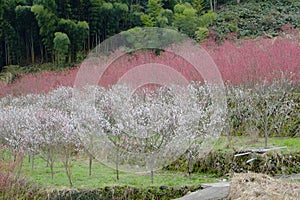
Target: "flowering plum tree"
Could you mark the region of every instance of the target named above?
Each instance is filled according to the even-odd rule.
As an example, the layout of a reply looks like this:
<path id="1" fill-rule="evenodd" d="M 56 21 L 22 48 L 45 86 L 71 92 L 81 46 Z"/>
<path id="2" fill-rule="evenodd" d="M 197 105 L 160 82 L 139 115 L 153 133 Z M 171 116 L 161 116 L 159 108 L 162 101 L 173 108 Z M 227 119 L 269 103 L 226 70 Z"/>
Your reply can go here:
<path id="1" fill-rule="evenodd" d="M 125 166 L 129 165 L 137 170 L 147 169 L 152 172 L 152 181 L 154 170 L 169 163 L 175 158 L 185 152 L 187 148 L 193 144 L 195 140 L 203 141 L 209 137 L 210 127 L 219 122 L 221 118 L 212 118 L 213 110 L 209 92 L 212 88 L 197 84 L 184 87 L 174 86 L 162 87 L 155 90 L 135 91 L 124 85 L 116 85 L 109 89 L 93 86 L 81 91 L 76 91 L 71 88 L 62 87 L 45 95 L 28 95 L 15 98 L 9 97 L 1 99 L 1 112 L 4 112 L 0 121 L 6 125 L 1 128 L 12 138 L 3 137 L 16 147 L 21 145 L 27 149 L 35 149 L 31 152 L 39 151 L 49 164 L 52 179 L 54 175 L 53 167 L 58 155 L 63 155 L 63 161 L 70 184 L 72 185 L 70 165 L 70 158 L 74 148 L 84 147 L 90 157 L 90 166 L 89 175 L 91 171 L 92 159 L 94 155 L 105 163 L 109 163 L 113 161 L 116 165 L 117 179 L 119 178 L 119 165 Z M 23 120 L 25 125 L 18 127 Z M 20 119 L 16 118 L 21 112 Z M 18 119 L 18 123 L 13 120 Z"/>
<path id="2" fill-rule="evenodd" d="M 195 84 L 187 87 L 172 86 L 159 88 L 154 91 L 133 91 L 130 87 L 123 85 L 114 86 L 110 89 L 103 92 L 104 98 L 102 96 L 102 113 L 98 117 L 102 129 L 105 133 L 108 141 L 105 143 L 111 143 L 115 147 L 106 152 L 105 158 L 101 156 L 101 160 L 109 158 L 116 161 L 117 179 L 120 162 L 124 168 L 127 163 L 136 170 L 141 170 L 144 168 L 150 170 L 152 175 L 154 170 L 171 162 L 177 156 L 183 154 L 186 150 L 195 140 L 204 142 L 210 136 L 211 127 L 219 123 L 222 118 L 212 117 L 214 109 L 210 100 L 209 91 L 213 86 L 207 87 Z"/>
<path id="3" fill-rule="evenodd" d="M 53 169 L 55 160 L 57 159 L 57 155 L 63 154 L 64 158 L 62 163 L 65 165 L 66 173 L 68 177 L 70 185 L 72 186 L 71 174 L 70 165 L 70 157 L 72 152 L 75 148 L 78 143 L 77 137 L 74 133 L 74 124 L 72 119 L 65 113 L 59 110 L 51 109 L 45 109 L 37 110 L 35 114 L 35 119 L 38 125 L 37 130 L 40 135 L 40 151 L 44 154 L 46 158 L 49 163 L 49 165 L 51 172 L 51 177 L 53 180 L 54 173 Z"/>
<path id="4" fill-rule="evenodd" d="M 87 154 L 89 158 L 89 177 L 92 173 L 92 161 L 96 153 L 95 148 L 97 138 L 101 138 L 104 134 L 103 130 L 104 112 L 106 103 L 105 100 L 105 92 L 104 88 L 94 86 L 90 86 L 80 91 L 74 91 L 73 107 L 73 111 L 72 116 L 74 121 L 75 127 L 75 131 L 79 138 L 79 141 L 82 147 Z"/>
<path id="5" fill-rule="evenodd" d="M 243 87 L 242 85 L 236 86 L 227 86 L 228 112 L 227 120 L 228 124 L 227 132 L 228 136 L 244 134 L 246 132 L 251 133 L 252 139 L 257 140 L 259 136 L 258 134 L 264 135 L 265 141 L 265 147 L 267 147 L 267 140 L 270 134 L 276 135 L 283 135 L 287 128 L 292 125 L 295 132 L 297 121 L 297 115 L 299 115 L 299 110 L 297 111 L 299 104 L 296 97 L 296 88 L 290 78 L 284 76 L 279 79 L 275 79 L 271 82 L 265 81 L 261 83 L 257 84 L 253 87 Z"/>
<path id="6" fill-rule="evenodd" d="M 12 141 L 7 143 L 12 149 L 17 150 L 20 148 L 16 147 L 22 145 L 22 148 L 25 153 L 28 153 L 29 161 L 32 161 L 32 171 L 34 167 L 34 156 L 38 150 L 39 142 L 39 135 L 36 130 L 37 125 L 35 121 L 33 115 L 35 111 L 40 105 L 44 96 L 42 95 L 35 95 L 29 94 L 24 96 L 16 97 L 8 96 L 1 99 L 1 109 L 3 118 L 0 123 L 3 123 L 2 129 L 5 129 L 1 132 L 7 135 L 6 139 Z M 19 136 L 21 144 L 17 145 Z M 16 144 L 12 144 L 13 141 Z"/>
<path id="7" fill-rule="evenodd" d="M 285 79 L 280 79 L 269 83 L 265 81 L 263 84 L 257 84 L 250 92 L 249 106 L 248 108 L 250 112 L 248 119 L 250 122 L 252 124 L 264 133 L 265 141 L 265 148 L 267 148 L 267 140 L 270 134 L 277 132 L 281 132 L 284 124 L 291 115 L 296 105 L 292 97 L 294 92 L 293 91 L 292 82 Z"/>
<path id="8" fill-rule="evenodd" d="M 27 141 L 26 142 L 27 134 L 28 136 L 31 132 L 31 116 L 30 109 L 24 108 L 20 108 L 9 106 L 0 110 L 1 113 L 0 118 L 1 127 L 0 125 L 1 132 L 1 136 L 13 151 L 21 151 L 24 147 L 25 146 Z"/>

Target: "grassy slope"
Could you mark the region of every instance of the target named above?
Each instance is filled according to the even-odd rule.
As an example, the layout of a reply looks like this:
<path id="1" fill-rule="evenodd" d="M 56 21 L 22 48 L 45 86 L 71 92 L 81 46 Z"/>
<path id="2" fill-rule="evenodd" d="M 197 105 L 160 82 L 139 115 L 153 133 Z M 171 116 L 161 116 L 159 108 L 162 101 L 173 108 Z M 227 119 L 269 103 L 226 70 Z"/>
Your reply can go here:
<path id="1" fill-rule="evenodd" d="M 178 173 L 163 171 L 156 171 L 154 174 L 154 184 L 151 184 L 150 174 L 145 173 L 143 174 L 137 174 L 125 172 L 120 172 L 120 179 L 116 181 L 116 175 L 114 170 L 105 166 L 99 162 L 94 161 L 92 168 L 92 176 L 88 176 L 88 166 L 87 159 L 80 158 L 72 162 L 72 176 L 75 188 L 99 188 L 107 186 L 117 185 L 124 186 L 130 186 L 141 187 L 145 188 L 149 186 L 162 186 L 162 185 L 175 187 L 186 186 L 195 186 L 205 182 L 215 182 L 217 179 L 209 176 L 210 175 L 194 174 L 190 177 L 192 178 L 187 177 L 185 173 Z M 55 173 L 52 181 L 49 167 L 46 167 L 46 162 L 38 157 L 35 161 L 34 173 L 30 173 L 31 164 L 25 160 L 24 167 L 24 172 L 28 178 L 35 182 L 46 186 L 57 187 L 68 187 L 69 183 L 63 166 L 60 162 L 56 162 L 54 169 Z"/>
<path id="2" fill-rule="evenodd" d="M 196 186 L 202 183 L 213 182 L 219 181 L 213 175 L 207 174 L 192 174 L 191 178 L 187 177 L 187 173 L 178 172 L 160 171 L 156 171 L 154 175 L 154 184 L 151 184 L 150 174 L 137 174 L 125 172 L 120 172 L 120 180 L 116 180 L 116 175 L 114 169 L 109 168 L 99 162 L 94 161 L 92 169 L 92 177 L 88 176 L 88 165 L 87 158 L 80 157 L 72 162 L 72 175 L 75 188 L 96 188 L 114 185 L 142 187 L 144 188 L 150 186 L 163 186 L 161 185 L 177 187 L 185 186 Z M 68 187 L 69 183 L 63 166 L 60 162 L 56 162 L 54 169 L 55 171 L 54 180 L 51 180 L 50 169 L 46 165 L 45 161 L 38 157 L 35 161 L 35 166 L 33 174 L 30 172 L 31 164 L 25 160 L 24 165 L 24 172 L 29 178 L 35 182 L 48 186 L 61 188 L 62 187 Z M 287 146 L 287 148 L 282 150 L 282 152 L 299 152 L 300 148 L 300 138 L 282 138 L 274 137 L 269 139 L 269 145 L 274 147 Z M 235 137 L 232 141 L 231 145 L 235 147 L 254 148 L 259 147 L 263 147 L 263 138 L 259 138 L 258 142 L 250 144 L 248 143 L 251 139 L 244 137 Z M 216 144 L 214 148 L 215 150 L 232 151 L 227 146 L 227 138 L 221 138 Z"/>
<path id="3" fill-rule="evenodd" d="M 233 137 L 231 142 L 228 145 L 228 139 L 225 137 L 220 138 L 215 147 L 216 150 L 230 151 L 230 149 L 226 147 L 228 147 L 228 146 L 232 147 L 236 149 L 244 149 L 263 148 L 264 146 L 264 138 L 261 137 L 256 140 L 250 137 L 241 136 L 239 137 Z M 283 137 L 272 137 L 268 138 L 268 147 L 272 148 L 273 147 L 288 147 L 286 148 L 281 149 L 282 153 L 286 153 L 291 152 L 291 153 L 300 151 L 300 137 L 295 138 Z"/>

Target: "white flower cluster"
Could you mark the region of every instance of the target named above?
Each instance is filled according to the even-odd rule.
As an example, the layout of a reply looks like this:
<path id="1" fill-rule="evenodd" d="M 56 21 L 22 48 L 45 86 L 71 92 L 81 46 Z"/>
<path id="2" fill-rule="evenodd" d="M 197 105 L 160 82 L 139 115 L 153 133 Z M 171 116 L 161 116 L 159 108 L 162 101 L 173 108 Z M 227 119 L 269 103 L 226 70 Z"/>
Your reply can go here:
<path id="1" fill-rule="evenodd" d="M 220 135 L 220 128 L 225 116 L 214 104 L 209 93 L 213 86 L 206 86 L 194 84 L 182 87 L 176 86 L 162 87 L 154 91 L 149 90 L 134 92 L 131 88 L 124 85 L 117 85 L 109 89 L 105 89 L 97 86 L 91 86 L 79 91 L 72 88 L 62 87 L 47 94 L 31 94 L 18 97 L 8 96 L 0 99 L 0 140 L 14 149 L 24 149 L 31 152 L 49 157 L 49 152 L 64 152 L 65 148 L 72 147 L 74 151 L 84 147 L 97 158 L 105 163 L 113 163 L 120 152 L 121 158 L 120 163 L 132 165 L 144 166 L 153 165 L 153 159 L 156 163 L 153 167 L 160 167 L 172 161 L 185 152 L 190 145 L 197 140 L 204 140 L 209 137 Z"/>

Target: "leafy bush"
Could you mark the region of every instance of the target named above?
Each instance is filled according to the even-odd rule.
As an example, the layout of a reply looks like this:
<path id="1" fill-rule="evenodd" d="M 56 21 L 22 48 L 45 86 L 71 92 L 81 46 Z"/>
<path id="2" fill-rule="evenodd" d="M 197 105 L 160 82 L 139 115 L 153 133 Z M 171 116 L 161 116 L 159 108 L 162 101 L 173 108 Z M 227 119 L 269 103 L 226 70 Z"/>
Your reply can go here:
<path id="1" fill-rule="evenodd" d="M 4 66 L 3 68 L 3 72 L 1 74 L 1 79 L 5 81 L 7 83 L 12 83 L 20 74 L 24 73 L 24 68 L 23 68 L 18 65 L 7 65 L 9 66 Z"/>
<path id="2" fill-rule="evenodd" d="M 204 27 L 199 27 L 197 31 L 195 32 L 196 38 L 197 41 L 200 42 L 204 41 L 206 38 L 208 34 L 208 29 Z"/>

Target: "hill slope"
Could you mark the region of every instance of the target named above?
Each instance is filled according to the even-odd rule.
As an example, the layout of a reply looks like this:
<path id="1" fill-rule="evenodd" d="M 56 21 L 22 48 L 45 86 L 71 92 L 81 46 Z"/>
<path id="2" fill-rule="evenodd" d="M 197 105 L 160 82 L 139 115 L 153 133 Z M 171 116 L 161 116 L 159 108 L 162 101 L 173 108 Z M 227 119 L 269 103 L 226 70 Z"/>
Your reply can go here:
<path id="1" fill-rule="evenodd" d="M 268 37 L 278 36 L 279 32 L 281 31 L 282 27 L 287 26 L 294 28 L 300 28 L 300 1 L 290 0 L 246 0 L 238 4 L 232 2 L 227 4 L 223 5 L 218 12 L 218 16 L 215 22 L 211 27 L 211 31 L 216 34 L 220 38 L 224 38 L 227 34 L 232 33 L 237 33 L 238 37 L 249 37 L 254 38 L 260 36 L 270 36 Z"/>

